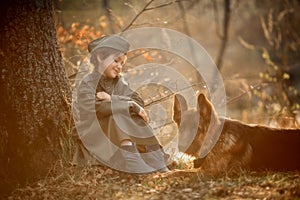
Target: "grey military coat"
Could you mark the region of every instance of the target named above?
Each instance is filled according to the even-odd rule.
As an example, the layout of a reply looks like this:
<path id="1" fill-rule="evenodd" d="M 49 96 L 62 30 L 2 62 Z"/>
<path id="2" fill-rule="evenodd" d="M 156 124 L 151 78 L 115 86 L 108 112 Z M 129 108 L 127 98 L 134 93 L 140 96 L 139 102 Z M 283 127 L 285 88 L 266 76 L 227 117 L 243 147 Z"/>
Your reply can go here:
<path id="1" fill-rule="evenodd" d="M 140 145 L 149 145 L 158 144 L 158 139 L 154 136 L 152 128 L 137 114 L 140 108 L 144 106 L 144 103 L 140 96 L 135 92 L 131 90 L 127 82 L 120 76 L 114 79 L 109 79 L 103 76 L 98 72 L 94 71 L 82 80 L 77 89 L 77 105 L 79 113 L 79 119 L 76 123 L 77 131 L 82 142 L 85 147 L 97 160 L 105 162 L 108 161 L 117 149 L 121 141 L 125 139 L 129 139 Z M 111 101 L 103 100 L 98 100 L 95 93 L 103 91 L 111 95 Z"/>

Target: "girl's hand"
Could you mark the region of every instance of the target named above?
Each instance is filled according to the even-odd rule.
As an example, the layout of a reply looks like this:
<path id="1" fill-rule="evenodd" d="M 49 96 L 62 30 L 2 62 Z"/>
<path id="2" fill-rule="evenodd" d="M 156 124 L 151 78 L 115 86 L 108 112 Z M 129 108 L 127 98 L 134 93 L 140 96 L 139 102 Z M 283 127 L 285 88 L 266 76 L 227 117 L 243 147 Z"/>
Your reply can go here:
<path id="1" fill-rule="evenodd" d="M 98 92 L 96 93 L 96 97 L 100 100 L 109 100 L 110 101 L 111 100 L 111 96 L 105 92 L 101 91 L 103 92 Z"/>
<path id="2" fill-rule="evenodd" d="M 141 108 L 138 114 L 142 117 L 145 122 L 148 123 L 150 122 L 150 120 L 146 112 L 143 108 Z"/>
<path id="3" fill-rule="evenodd" d="M 133 101 L 130 101 L 130 109 L 134 112 L 138 114 L 147 124 L 148 122 L 149 124 L 150 120 L 146 112 L 140 105 Z"/>

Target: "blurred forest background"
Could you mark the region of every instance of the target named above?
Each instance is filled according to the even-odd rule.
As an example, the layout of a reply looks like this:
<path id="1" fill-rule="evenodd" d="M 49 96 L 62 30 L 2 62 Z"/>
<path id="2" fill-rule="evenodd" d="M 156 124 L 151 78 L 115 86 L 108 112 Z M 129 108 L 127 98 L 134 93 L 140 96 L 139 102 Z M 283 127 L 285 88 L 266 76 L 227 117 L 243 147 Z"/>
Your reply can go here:
<path id="1" fill-rule="evenodd" d="M 300 2 L 296 0 L 252 0 L 248 1 L 230 0 L 124 0 L 115 1 L 109 0 L 55 0 L 58 39 L 60 43 L 67 74 L 72 81 L 81 62 L 87 54 L 87 45 L 91 40 L 104 35 L 119 33 L 128 29 L 153 26 L 172 29 L 183 33 L 191 37 L 204 47 L 217 65 L 223 78 L 227 95 L 227 116 L 250 123 L 259 123 L 279 127 L 298 127 L 300 122 L 299 104 L 300 100 L 300 12 Z M 162 52 L 146 51 L 139 54 L 142 63 L 162 61 Z M 174 61 L 173 64 L 188 74 L 189 68 L 184 66 L 181 61 Z M 135 68 L 137 56 L 129 56 L 128 68 Z M 196 82 L 201 80 L 194 78 L 191 82 Z"/>
<path id="2" fill-rule="evenodd" d="M 74 129 L 70 107 L 71 103 L 71 89 L 68 82 L 73 86 L 79 66 L 88 54 L 87 45 L 90 41 L 99 37 L 141 27 L 158 27 L 172 29 L 188 35 L 204 47 L 216 64 L 223 78 L 227 97 L 227 116 L 249 123 L 265 124 L 276 127 L 300 128 L 300 0 L 292 0 L 132 0 L 12 0 L 2 2 L 0 16 L 1 37 L 0 48 L 1 66 L 0 141 L 0 196 L 19 187 L 15 195 L 20 199 L 19 193 L 33 199 L 38 193 L 46 199 L 50 196 L 60 198 L 68 192 L 70 196 L 77 195 L 79 200 L 92 194 L 87 189 L 92 185 L 93 194 L 99 199 L 99 193 L 107 199 L 117 196 L 131 194 L 131 190 L 139 192 L 143 178 L 135 178 L 129 174 L 122 175 L 107 168 L 94 168 L 76 169 L 70 164 L 78 136 Z M 191 65 L 181 58 L 168 52 L 141 49 L 129 53 L 125 71 L 134 76 L 142 72 L 135 71 L 137 65 L 151 63 L 157 63 L 172 67 L 189 80 L 194 89 L 199 92 L 207 92 L 202 79 Z M 158 136 L 171 136 L 176 130 L 167 122 L 171 121 L 172 105 L 171 91 L 159 85 L 164 81 L 168 81 L 170 77 L 163 76 L 163 80 L 157 80 L 157 84 L 139 88 L 148 107 L 151 119 L 155 119 L 158 124 L 154 124 L 163 134 Z M 299 173 L 289 175 L 283 174 L 276 176 L 270 173 L 271 180 L 280 180 L 273 191 L 278 195 L 292 194 L 300 196 Z M 226 178 L 219 180 L 221 186 L 212 190 L 210 177 L 204 182 L 198 181 L 199 177 L 194 176 L 190 183 L 200 183 L 196 188 L 204 189 L 203 194 L 216 191 L 217 196 L 232 193 L 235 189 L 224 190 L 224 181 L 232 181 Z M 161 181 L 153 181 L 151 176 L 146 179 L 147 190 L 162 191 L 172 183 Z M 260 198 L 265 198 L 266 187 L 273 186 L 263 181 L 269 181 L 269 173 L 262 176 L 263 185 L 257 184 L 255 177 L 249 187 L 259 186 L 262 191 Z M 181 194 L 187 186 L 184 180 L 174 180 L 175 189 L 179 183 L 179 189 L 174 191 Z M 21 188 L 26 184 L 45 177 L 33 187 Z M 238 186 L 248 181 L 246 175 L 244 180 L 237 177 L 236 182 Z M 160 70 L 153 65 L 153 74 L 159 74 Z M 52 3 L 54 3 L 55 19 L 54 24 Z M 253 190 L 251 196 L 257 196 L 257 190 Z M 282 180 L 286 185 L 282 190 Z M 69 79 L 65 78 L 65 70 Z M 169 113 L 164 113 L 166 107 Z M 162 189 L 157 189 L 160 183 Z M 188 187 L 188 193 L 193 194 Z"/>

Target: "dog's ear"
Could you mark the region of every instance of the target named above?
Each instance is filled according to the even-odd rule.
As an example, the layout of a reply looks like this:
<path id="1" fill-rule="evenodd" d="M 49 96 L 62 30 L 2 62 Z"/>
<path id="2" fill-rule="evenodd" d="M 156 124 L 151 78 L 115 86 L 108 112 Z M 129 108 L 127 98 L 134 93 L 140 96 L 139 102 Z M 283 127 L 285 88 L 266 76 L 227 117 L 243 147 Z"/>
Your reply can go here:
<path id="1" fill-rule="evenodd" d="M 178 126 L 179 126 L 181 121 L 181 117 L 182 113 L 188 109 L 187 103 L 185 99 L 182 95 L 178 94 L 175 94 L 177 95 L 174 95 L 174 99 L 173 114 L 173 119 Z"/>
<path id="2" fill-rule="evenodd" d="M 203 93 L 200 93 L 198 97 L 198 107 L 200 115 L 203 119 L 210 120 L 212 112 L 214 112 L 213 107 L 211 103 Z"/>

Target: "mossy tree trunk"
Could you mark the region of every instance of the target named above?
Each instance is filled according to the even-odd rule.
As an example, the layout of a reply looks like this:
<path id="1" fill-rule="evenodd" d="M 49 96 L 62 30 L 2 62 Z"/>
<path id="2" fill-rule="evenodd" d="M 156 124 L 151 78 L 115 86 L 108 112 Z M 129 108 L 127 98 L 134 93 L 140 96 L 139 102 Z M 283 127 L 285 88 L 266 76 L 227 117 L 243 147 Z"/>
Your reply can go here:
<path id="1" fill-rule="evenodd" d="M 49 169 L 60 157 L 60 138 L 61 134 L 66 134 L 70 116 L 69 110 L 70 96 L 70 88 L 64 71 L 62 59 L 57 41 L 54 17 L 54 12 L 51 0 L 11 0 L 9 1 L 1 1 L 0 6 L 0 13 L 1 17 L 0 32 L 1 39 L 0 46 L 0 91 L 1 93 L 0 104 L 0 183 L 1 193 L 6 191 L 14 184 L 21 184 L 43 176 L 47 173 Z"/>

